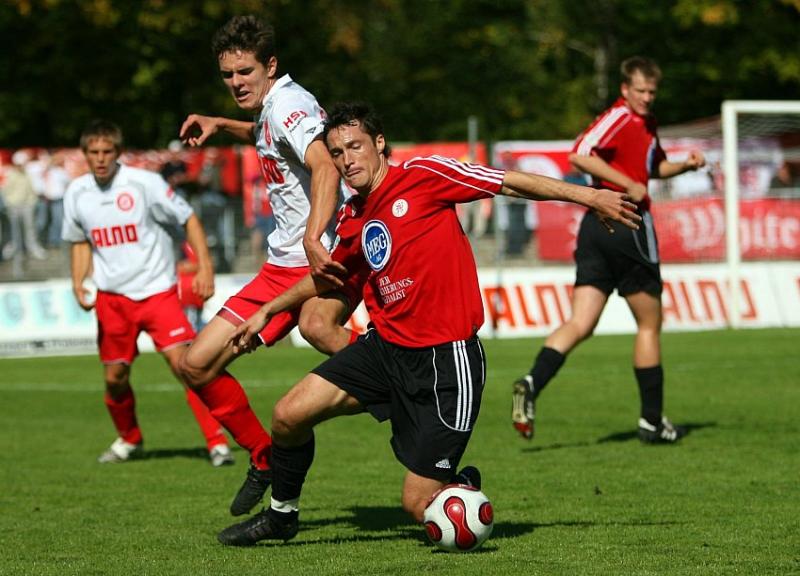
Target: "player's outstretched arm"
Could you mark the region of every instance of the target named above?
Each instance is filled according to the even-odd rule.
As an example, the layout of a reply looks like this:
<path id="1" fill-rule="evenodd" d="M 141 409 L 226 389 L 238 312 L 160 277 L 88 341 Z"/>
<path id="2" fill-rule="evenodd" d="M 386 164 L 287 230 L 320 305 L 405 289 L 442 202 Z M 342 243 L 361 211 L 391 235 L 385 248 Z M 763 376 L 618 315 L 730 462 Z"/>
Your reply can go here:
<path id="1" fill-rule="evenodd" d="M 255 143 L 254 123 L 219 117 L 214 117 L 195 114 L 190 114 L 181 126 L 179 137 L 185 144 L 193 147 L 200 146 L 209 138 L 221 129 L 239 139 L 251 143 Z"/>
<path id="2" fill-rule="evenodd" d="M 215 290 L 213 266 L 211 258 L 208 250 L 205 232 L 199 219 L 195 214 L 192 214 L 185 224 L 186 239 L 197 258 L 197 268 L 195 276 L 192 283 L 192 289 L 195 294 L 205 300 L 213 296 Z"/>
<path id="3" fill-rule="evenodd" d="M 662 160 L 658 165 L 658 174 L 654 176 L 660 178 L 670 178 L 684 173 L 690 171 L 697 170 L 705 165 L 705 158 L 702 152 L 698 150 L 692 150 L 684 162 L 671 162 L 667 160 Z"/>
<path id="4" fill-rule="evenodd" d="M 625 191 L 628 196 L 635 202 L 639 202 L 647 195 L 647 189 L 644 185 L 633 180 L 618 170 L 614 168 L 597 155 L 583 155 L 572 153 L 569 156 L 570 163 L 577 169 L 594 177 L 594 178 L 615 184 Z"/>
<path id="5" fill-rule="evenodd" d="M 272 300 L 266 303 L 255 313 L 243 323 L 238 326 L 226 342 L 232 346 L 234 353 L 251 352 L 258 346 L 257 336 L 275 315 L 296 308 L 309 299 L 328 291 L 330 288 L 315 281 L 310 273 L 300 280 L 293 286 Z"/>
<path id="6" fill-rule="evenodd" d="M 335 287 L 340 287 L 344 284 L 340 277 L 347 273 L 341 264 L 334 261 L 320 240 L 338 205 L 340 176 L 324 143 L 320 140 L 316 140 L 307 147 L 304 162 L 311 172 L 311 207 L 304 237 L 303 243 L 312 276 L 318 280 L 325 281 Z"/>
<path id="7" fill-rule="evenodd" d="M 90 242 L 77 242 L 71 244 L 70 253 L 70 261 L 72 284 L 73 292 L 80 307 L 87 311 L 91 310 L 94 306 L 94 302 L 90 298 L 90 291 L 83 284 L 90 274 L 92 262 L 92 256 Z"/>
<path id="8" fill-rule="evenodd" d="M 543 176 L 515 171 L 507 171 L 504 178 L 501 194 L 513 197 L 535 200 L 558 200 L 576 203 L 596 211 L 601 220 L 613 220 L 619 222 L 632 229 L 637 229 L 641 218 L 636 212 L 637 206 L 629 201 L 629 197 L 625 194 L 608 190 L 599 190 L 589 187 L 571 184 L 563 181 Z"/>

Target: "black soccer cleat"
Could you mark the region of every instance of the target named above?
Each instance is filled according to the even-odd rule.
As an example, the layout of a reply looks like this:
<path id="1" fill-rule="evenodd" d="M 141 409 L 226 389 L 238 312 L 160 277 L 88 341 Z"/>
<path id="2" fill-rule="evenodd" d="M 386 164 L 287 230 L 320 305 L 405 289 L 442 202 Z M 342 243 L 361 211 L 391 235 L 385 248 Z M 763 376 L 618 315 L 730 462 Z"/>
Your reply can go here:
<path id="1" fill-rule="evenodd" d="M 535 405 L 535 397 L 533 391 L 533 378 L 528 374 L 513 383 L 512 404 L 512 422 L 514 427 L 520 434 L 524 438 L 528 440 L 532 439 L 534 435 Z"/>
<path id="2" fill-rule="evenodd" d="M 481 478 L 481 474 L 477 467 L 473 466 L 466 466 L 457 474 L 452 478 L 451 483 L 464 484 L 471 486 L 480 490 L 482 482 Z"/>
<path id="3" fill-rule="evenodd" d="M 653 425 L 643 418 L 640 418 L 638 424 L 638 437 L 643 443 L 650 444 L 669 444 L 677 442 L 679 439 L 686 435 L 686 429 L 678 426 L 674 426 L 666 417 L 662 416 L 661 422 L 657 425 Z"/>
<path id="4" fill-rule="evenodd" d="M 240 488 L 230 506 L 230 513 L 234 516 L 239 516 L 248 513 L 262 500 L 265 493 L 271 482 L 271 469 L 263 470 L 259 470 L 251 463 L 244 482 Z"/>
<path id="5" fill-rule="evenodd" d="M 220 543 L 230 546 L 251 546 L 262 540 L 276 540 L 287 541 L 295 537 L 298 531 L 299 524 L 298 519 L 298 512 L 280 513 L 270 508 L 266 508 L 245 521 L 230 526 L 219 533 L 217 537 Z"/>

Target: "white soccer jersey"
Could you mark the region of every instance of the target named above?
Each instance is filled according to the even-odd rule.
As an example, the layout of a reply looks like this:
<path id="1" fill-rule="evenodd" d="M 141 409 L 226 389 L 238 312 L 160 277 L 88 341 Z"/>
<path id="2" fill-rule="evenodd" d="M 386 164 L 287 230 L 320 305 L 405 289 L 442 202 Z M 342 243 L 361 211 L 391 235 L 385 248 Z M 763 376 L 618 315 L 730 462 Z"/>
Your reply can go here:
<path id="1" fill-rule="evenodd" d="M 160 175 L 149 171 L 120 165 L 112 181 L 103 187 L 99 186 L 91 173 L 81 176 L 71 183 L 65 194 L 62 239 L 68 242 L 90 241 L 93 253 L 93 280 L 100 290 L 121 294 L 135 300 L 141 300 L 154 294 L 167 290 L 176 284 L 176 267 L 174 245 L 170 233 L 185 224 L 193 212 L 188 203 L 174 192 Z"/>
<path id="2" fill-rule="evenodd" d="M 277 266 L 295 267 L 308 265 L 302 243 L 311 205 L 311 174 L 303 162 L 307 148 L 322 132 L 325 113 L 313 95 L 292 80 L 288 74 L 279 78 L 265 97 L 260 115 L 255 120 L 256 147 L 263 175 L 267 185 L 276 227 L 269 237 L 268 262 Z M 335 220 L 334 216 L 321 240 L 324 246 L 330 249 L 334 236 Z M 340 206 L 344 197 L 340 190 Z"/>

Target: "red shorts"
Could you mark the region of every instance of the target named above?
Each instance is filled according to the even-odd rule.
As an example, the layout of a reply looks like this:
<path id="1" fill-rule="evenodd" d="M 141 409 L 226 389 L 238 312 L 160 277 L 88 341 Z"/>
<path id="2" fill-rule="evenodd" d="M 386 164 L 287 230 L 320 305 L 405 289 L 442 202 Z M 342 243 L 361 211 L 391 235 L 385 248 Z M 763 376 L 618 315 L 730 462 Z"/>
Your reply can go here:
<path id="1" fill-rule="evenodd" d="M 263 304 L 273 299 L 287 290 L 308 274 L 309 266 L 297 267 L 283 267 L 265 263 L 257 275 L 235 295 L 229 298 L 217 314 L 237 326 L 253 315 Z M 259 334 L 262 341 L 266 346 L 271 346 L 286 336 L 298 323 L 300 312 L 300 307 L 293 310 L 281 313 L 273 317 L 264 329 Z"/>
<path id="2" fill-rule="evenodd" d="M 98 323 L 98 342 L 100 358 L 104 364 L 123 363 L 130 364 L 138 354 L 137 339 L 142 330 L 150 335 L 158 352 L 191 342 L 196 334 L 183 312 L 177 296 L 177 289 L 174 287 L 169 290 L 154 295 L 140 301 L 136 301 L 120 294 L 98 291 L 95 306 Z"/>

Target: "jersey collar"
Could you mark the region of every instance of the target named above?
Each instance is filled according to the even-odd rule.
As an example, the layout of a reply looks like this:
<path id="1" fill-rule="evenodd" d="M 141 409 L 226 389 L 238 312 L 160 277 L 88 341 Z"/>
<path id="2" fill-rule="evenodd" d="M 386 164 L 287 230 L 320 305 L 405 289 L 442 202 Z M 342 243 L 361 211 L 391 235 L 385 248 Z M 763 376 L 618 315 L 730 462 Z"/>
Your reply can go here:
<path id="1" fill-rule="evenodd" d="M 289 74 L 285 74 L 276 80 L 276 81 L 272 86 L 269 91 L 265 96 L 262 102 L 262 105 L 266 105 L 271 96 L 284 86 L 293 81 Z"/>

